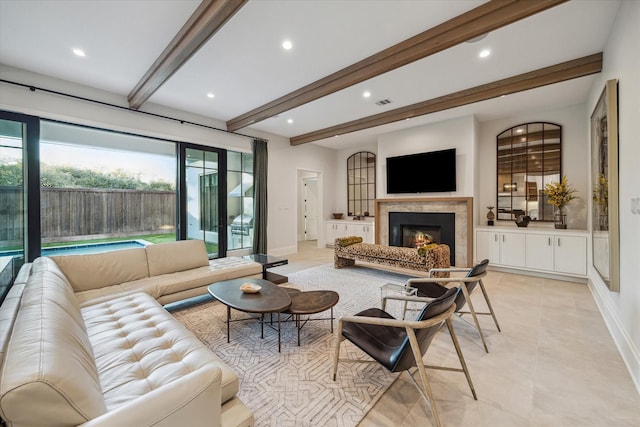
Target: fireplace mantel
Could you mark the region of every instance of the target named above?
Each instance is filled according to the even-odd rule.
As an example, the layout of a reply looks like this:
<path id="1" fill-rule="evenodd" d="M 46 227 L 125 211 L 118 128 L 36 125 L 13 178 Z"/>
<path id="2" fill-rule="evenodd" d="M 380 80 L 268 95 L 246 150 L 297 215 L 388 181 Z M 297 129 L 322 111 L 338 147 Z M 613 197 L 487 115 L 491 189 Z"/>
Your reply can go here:
<path id="1" fill-rule="evenodd" d="M 473 197 L 445 197 L 441 198 L 399 198 L 375 199 L 375 243 L 389 245 L 389 212 L 451 212 L 456 214 L 455 225 L 455 267 L 471 267 L 473 260 Z"/>

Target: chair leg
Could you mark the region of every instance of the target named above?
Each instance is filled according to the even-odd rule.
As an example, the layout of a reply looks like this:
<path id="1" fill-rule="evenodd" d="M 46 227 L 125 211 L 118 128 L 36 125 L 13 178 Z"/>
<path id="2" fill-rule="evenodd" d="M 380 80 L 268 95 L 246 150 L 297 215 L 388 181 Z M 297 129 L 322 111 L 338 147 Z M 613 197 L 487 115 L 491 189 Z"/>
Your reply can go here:
<path id="1" fill-rule="evenodd" d="M 480 325 L 468 291 L 465 283 L 461 287 L 466 301 L 469 306 L 470 311 L 472 315 L 477 329 L 483 344 L 485 350 L 488 354 L 488 348 Z"/>
<path id="2" fill-rule="evenodd" d="M 435 403 L 430 385 L 428 381 L 426 371 L 418 343 L 413 329 L 406 327 L 406 329 L 409 339 L 416 364 L 420 375 L 424 390 L 420 390 L 425 398 L 426 396 L 434 418 L 437 427 L 441 427 L 442 426 L 440 421 L 438 412 Z M 408 374 L 413 378 L 407 370 Z"/>
<path id="3" fill-rule="evenodd" d="M 342 320 L 339 320 L 336 337 L 336 342 L 334 354 L 333 367 L 333 381 L 336 381 L 338 363 L 339 361 L 339 357 L 341 344 L 344 339 L 342 335 L 343 324 Z"/>
<path id="4" fill-rule="evenodd" d="M 460 363 L 464 372 L 469 386 L 473 396 L 476 401 L 477 397 L 469 372 L 456 335 L 450 318 L 446 320 L 446 324 L 448 329 L 455 348 L 459 358 Z"/>
<path id="5" fill-rule="evenodd" d="M 488 307 L 490 312 L 498 331 L 501 332 L 501 330 L 496 317 L 485 288 L 483 283 L 481 279 L 480 278 L 479 283 L 480 287 Z"/>

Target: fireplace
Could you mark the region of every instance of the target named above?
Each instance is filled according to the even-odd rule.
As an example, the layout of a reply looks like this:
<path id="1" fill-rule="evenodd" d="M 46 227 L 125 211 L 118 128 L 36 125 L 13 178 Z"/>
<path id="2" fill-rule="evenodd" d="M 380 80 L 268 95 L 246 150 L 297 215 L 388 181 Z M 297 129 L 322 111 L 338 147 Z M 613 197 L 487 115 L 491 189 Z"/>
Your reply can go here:
<path id="1" fill-rule="evenodd" d="M 450 255 L 451 265 L 455 265 L 455 213 L 408 212 L 389 212 L 389 246 L 411 247 L 415 248 L 430 243 L 440 243 L 447 244 L 450 248 Z"/>

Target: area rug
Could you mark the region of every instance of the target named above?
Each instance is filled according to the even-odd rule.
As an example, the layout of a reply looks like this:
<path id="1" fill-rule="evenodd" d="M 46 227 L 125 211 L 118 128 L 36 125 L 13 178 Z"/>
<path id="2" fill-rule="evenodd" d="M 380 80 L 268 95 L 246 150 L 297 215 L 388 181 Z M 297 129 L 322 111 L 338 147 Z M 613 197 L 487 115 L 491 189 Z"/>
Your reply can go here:
<path id="1" fill-rule="evenodd" d="M 328 320 L 320 320 L 329 316 L 329 311 L 312 316 L 318 320 L 308 322 L 301 331 L 301 346 L 297 345 L 296 329 L 293 323 L 283 324 L 281 353 L 278 353 L 277 332 L 265 327 L 265 338 L 260 340 L 260 325 L 250 320 L 231 323 L 231 342 L 227 344 L 226 327 L 226 308 L 218 302 L 209 301 L 189 308 L 173 311 L 173 315 L 233 369 L 240 378 L 239 398 L 254 412 L 257 427 L 275 426 L 284 427 L 303 426 L 344 427 L 355 426 L 392 383 L 396 377 L 377 364 L 340 363 L 336 382 L 332 381 L 332 368 L 335 339 Z M 304 290 L 333 290 L 339 293 L 340 299 L 334 310 L 335 316 L 355 314 L 363 309 L 380 306 L 382 286 L 387 283 L 403 284 L 408 277 L 399 274 L 358 266 L 336 270 L 331 263 L 290 274 L 288 285 Z M 343 357 L 368 359 L 359 349 L 345 341 L 341 351 Z M 232 319 L 244 318 L 245 314 L 232 310 Z"/>

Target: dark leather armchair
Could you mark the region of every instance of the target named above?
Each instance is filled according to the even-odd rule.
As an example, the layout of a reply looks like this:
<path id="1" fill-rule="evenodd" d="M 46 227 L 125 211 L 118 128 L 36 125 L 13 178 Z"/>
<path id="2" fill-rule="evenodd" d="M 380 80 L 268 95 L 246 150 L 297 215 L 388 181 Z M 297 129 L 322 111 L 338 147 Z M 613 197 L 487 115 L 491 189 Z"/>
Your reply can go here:
<path id="1" fill-rule="evenodd" d="M 341 344 L 345 339 L 353 343 L 373 359 L 392 372 L 406 372 L 430 407 L 437 426 L 441 425 L 426 372 L 426 368 L 464 372 L 474 399 L 477 399 L 471 379 L 454 331 L 451 324 L 451 318 L 456 308 L 454 302 L 459 289 L 451 288 L 437 298 L 427 301 L 420 297 L 400 295 L 386 297 L 383 301 L 383 309 L 371 308 L 360 312 L 353 316 L 344 316 L 339 319 L 336 346 L 334 357 L 333 378 L 335 382 L 339 361 L 360 362 L 373 362 L 369 360 L 339 359 Z M 429 366 L 423 364 L 423 357 L 436 334 L 446 323 L 462 368 Z M 419 313 L 415 320 L 404 320 L 396 319 L 384 310 L 387 299 L 394 299 L 426 303 Z M 416 366 L 422 383 L 422 388 L 413 376 L 416 374 L 408 371 Z"/>
<path id="2" fill-rule="evenodd" d="M 438 298 L 445 294 L 449 289 L 449 285 L 460 285 L 461 292 L 457 294 L 455 299 L 456 313 L 460 316 L 469 312 L 472 316 L 486 352 L 488 353 L 488 348 L 482 330 L 478 321 L 477 315 L 491 315 L 499 332 L 500 328 L 487 293 L 481 278 L 486 277 L 486 270 L 489 263 L 488 258 L 470 268 L 443 268 L 433 269 L 429 271 L 430 276 L 436 272 L 449 272 L 449 278 L 437 278 L 433 277 L 423 278 L 414 278 L 407 281 L 406 286 L 417 288 L 417 295 L 421 297 L 430 298 Z M 475 310 L 470 296 L 479 284 L 488 308 L 490 312 L 479 312 Z M 465 277 L 456 277 L 450 273 L 466 273 Z M 469 307 L 469 311 L 462 311 L 466 303 Z"/>

